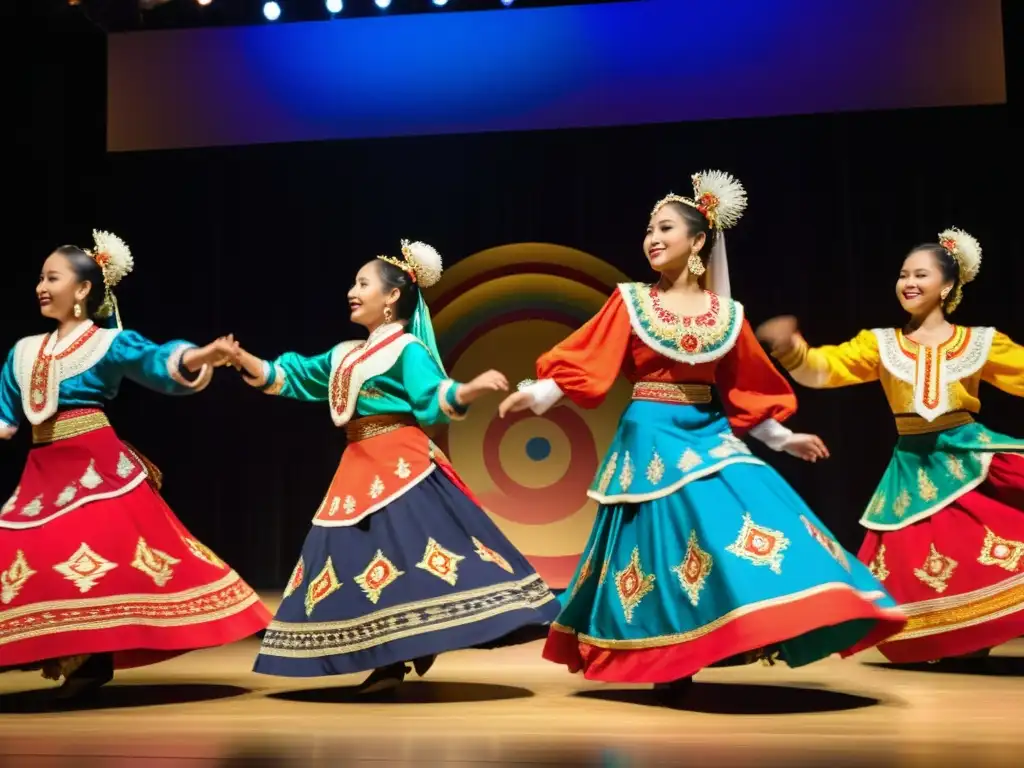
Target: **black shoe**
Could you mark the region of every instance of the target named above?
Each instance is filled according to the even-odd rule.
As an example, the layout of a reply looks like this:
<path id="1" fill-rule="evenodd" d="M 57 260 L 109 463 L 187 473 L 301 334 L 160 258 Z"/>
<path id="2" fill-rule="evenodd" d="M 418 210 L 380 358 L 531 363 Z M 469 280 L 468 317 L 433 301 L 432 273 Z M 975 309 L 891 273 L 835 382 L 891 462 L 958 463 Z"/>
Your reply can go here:
<path id="1" fill-rule="evenodd" d="M 358 692 L 362 694 L 376 694 L 395 689 L 401 685 L 406 675 L 413 671 L 404 663 L 397 663 L 385 667 L 376 669 L 359 687 Z"/>
<path id="2" fill-rule="evenodd" d="M 64 682 L 54 695 L 57 700 L 66 701 L 83 698 L 95 692 L 101 687 L 112 680 L 114 672 L 113 654 L 106 653 L 92 655 L 70 675 L 66 677 Z"/>
<path id="3" fill-rule="evenodd" d="M 417 658 L 413 662 L 416 674 L 421 678 L 425 676 L 427 672 L 431 669 L 437 658 L 436 654 Z"/>

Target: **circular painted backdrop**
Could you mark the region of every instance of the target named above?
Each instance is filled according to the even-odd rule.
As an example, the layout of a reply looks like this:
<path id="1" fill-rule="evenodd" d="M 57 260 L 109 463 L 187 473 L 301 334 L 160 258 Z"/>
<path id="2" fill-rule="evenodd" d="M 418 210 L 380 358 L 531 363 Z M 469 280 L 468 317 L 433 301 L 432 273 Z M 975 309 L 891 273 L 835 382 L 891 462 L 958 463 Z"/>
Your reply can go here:
<path id="1" fill-rule="evenodd" d="M 540 418 L 527 411 L 500 420 L 497 415 L 498 395 L 475 402 L 466 419 L 452 424 L 434 438 L 496 523 L 553 588 L 567 586 L 593 523 L 596 507 L 585 495 L 603 454 L 611 441 L 620 415 L 630 400 L 630 386 L 620 378 L 601 407 L 585 411 L 564 400 Z M 448 269 L 437 287 L 427 292 L 439 346 L 451 377 L 463 382 L 492 367 L 506 373 L 512 386 L 522 379 L 535 378 L 534 361 L 595 314 L 618 284 L 629 278 L 602 260 L 573 249 L 549 244 L 525 243 L 499 247 L 475 254 Z"/>

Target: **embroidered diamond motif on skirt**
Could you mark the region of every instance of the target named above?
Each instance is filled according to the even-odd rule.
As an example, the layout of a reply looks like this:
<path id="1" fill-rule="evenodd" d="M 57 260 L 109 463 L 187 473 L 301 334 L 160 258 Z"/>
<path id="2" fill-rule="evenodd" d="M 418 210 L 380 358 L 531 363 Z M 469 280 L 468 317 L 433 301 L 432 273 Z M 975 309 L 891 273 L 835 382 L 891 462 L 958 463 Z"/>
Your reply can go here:
<path id="1" fill-rule="evenodd" d="M 815 525 L 806 517 L 806 516 L 802 515 L 800 517 L 810 535 L 841 565 L 848 571 L 850 571 L 850 566 L 845 553 L 841 546 L 836 541 L 826 534 Z"/>
<path id="2" fill-rule="evenodd" d="M 466 558 L 446 549 L 433 539 L 429 538 L 421 561 L 417 563 L 416 567 L 424 570 L 436 576 L 454 587 L 458 577 L 457 571 L 459 562 Z"/>
<path id="3" fill-rule="evenodd" d="M 514 570 L 506 559 L 496 551 L 486 546 L 475 537 L 470 537 L 475 546 L 475 550 L 482 561 L 493 563 L 507 572 L 513 574 Z"/>
<path id="4" fill-rule="evenodd" d="M 95 460 L 91 460 L 85 472 L 80 479 L 79 483 L 88 490 L 94 490 L 103 483 L 103 479 L 99 474 L 95 468 Z"/>
<path id="5" fill-rule="evenodd" d="M 384 556 L 382 550 L 378 549 L 376 553 L 362 573 L 358 575 L 354 579 L 372 603 L 377 604 L 384 589 L 395 581 L 399 576 L 404 575 L 404 571 L 399 570 L 389 559 Z"/>
<path id="6" fill-rule="evenodd" d="M 198 541 L 188 537 L 181 537 L 186 546 L 195 557 L 209 564 L 224 570 L 227 566 L 209 547 Z"/>
<path id="7" fill-rule="evenodd" d="M 617 591 L 627 623 L 631 623 L 635 610 L 643 599 L 654 589 L 655 574 L 644 574 L 640 559 L 638 547 L 634 547 L 629 564 L 622 570 L 615 573 L 615 582 Z"/>
<path id="8" fill-rule="evenodd" d="M 122 479 L 127 479 L 136 470 L 136 466 L 124 452 L 120 453 L 118 462 L 116 468 L 116 474 Z"/>
<path id="9" fill-rule="evenodd" d="M 1024 556 L 1024 542 L 1011 540 L 998 536 L 986 527 L 986 534 L 981 553 L 978 559 L 979 563 L 985 565 L 996 565 L 1009 572 L 1015 572 Z"/>
<path id="10" fill-rule="evenodd" d="M 53 569 L 69 580 L 83 593 L 88 592 L 104 576 L 119 565 L 101 556 L 89 547 L 87 543 L 83 542 L 73 555 L 65 561 L 53 566 Z"/>
<path id="11" fill-rule="evenodd" d="M 77 494 L 78 490 L 77 486 L 73 483 L 64 488 L 55 501 L 55 506 L 61 508 L 73 501 Z"/>
<path id="12" fill-rule="evenodd" d="M 21 509 L 21 515 L 28 517 L 37 517 L 42 511 L 43 507 L 42 494 L 40 494 L 27 504 Z"/>
<path id="13" fill-rule="evenodd" d="M 875 556 L 871 561 L 868 567 L 869 572 L 880 582 L 884 582 L 890 573 L 886 566 L 885 559 L 885 545 L 881 544 Z"/>
<path id="14" fill-rule="evenodd" d="M 150 577 L 158 587 L 164 587 L 173 576 L 173 566 L 180 564 L 180 559 L 174 557 L 163 551 L 150 547 L 143 537 L 139 537 L 134 558 L 130 565 Z"/>
<path id="15" fill-rule="evenodd" d="M 332 558 L 328 556 L 327 561 L 319 573 L 309 584 L 305 598 L 305 608 L 307 616 L 311 616 L 316 606 L 325 599 L 342 587 L 333 567 Z"/>
<path id="16" fill-rule="evenodd" d="M 0 510 L 0 515 L 10 513 L 15 509 L 20 491 L 20 487 L 18 487 Z"/>
<path id="17" fill-rule="evenodd" d="M 294 568 L 285 588 L 282 599 L 286 599 L 296 592 L 303 582 L 304 574 L 304 562 L 301 556 Z"/>
<path id="18" fill-rule="evenodd" d="M 685 556 L 682 563 L 672 569 L 676 574 L 683 589 L 694 607 L 698 606 L 700 594 L 713 567 L 713 560 L 711 554 L 701 548 L 695 531 L 691 531 Z"/>
<path id="19" fill-rule="evenodd" d="M 933 542 L 930 546 L 930 552 L 922 567 L 914 570 L 914 574 L 917 578 L 937 592 L 942 593 L 947 589 L 949 581 L 958 565 L 957 561 L 938 552 Z"/>
<path id="20" fill-rule="evenodd" d="M 687 448 L 682 455 L 677 466 L 683 472 L 688 473 L 704 462 L 701 456 L 692 448 Z"/>
<path id="21" fill-rule="evenodd" d="M 767 566 L 773 573 L 781 574 L 781 566 L 783 558 L 783 551 L 789 547 L 790 542 L 781 531 L 768 528 L 754 523 L 749 513 L 744 513 L 743 518 L 744 522 L 740 532 L 735 542 L 726 547 L 727 551 L 758 566 Z"/>
<path id="22" fill-rule="evenodd" d="M 7 605 L 14 600 L 30 577 L 37 573 L 30 567 L 24 555 L 23 551 L 19 549 L 16 552 L 14 560 L 8 568 L 0 574 L 0 603 Z"/>

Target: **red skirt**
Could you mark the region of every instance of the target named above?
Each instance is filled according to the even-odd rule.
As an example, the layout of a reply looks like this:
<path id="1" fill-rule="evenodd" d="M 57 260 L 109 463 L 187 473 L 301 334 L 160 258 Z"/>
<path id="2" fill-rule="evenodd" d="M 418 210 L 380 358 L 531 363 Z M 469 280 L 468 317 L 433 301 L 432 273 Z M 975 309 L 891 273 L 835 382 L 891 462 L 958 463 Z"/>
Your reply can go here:
<path id="1" fill-rule="evenodd" d="M 0 513 L 0 657 L 4 668 L 31 667 L 48 659 L 94 653 L 113 653 L 116 668 L 143 666 L 192 650 L 222 645 L 248 637 L 267 627 L 272 617 L 249 585 L 184 527 L 158 493 L 152 466 L 118 438 L 101 412 L 78 411 L 64 414 L 33 432 L 53 441 L 32 449 L 18 488 Z"/>
<path id="2" fill-rule="evenodd" d="M 895 531 L 868 531 L 857 557 L 869 566 L 910 619 L 902 632 L 876 647 L 894 663 L 924 662 L 963 655 L 990 648 L 1024 635 L 1024 457 L 1014 454 L 995 454 L 986 481 L 930 517 Z M 850 655 L 864 649 L 856 647 L 842 655 Z"/>

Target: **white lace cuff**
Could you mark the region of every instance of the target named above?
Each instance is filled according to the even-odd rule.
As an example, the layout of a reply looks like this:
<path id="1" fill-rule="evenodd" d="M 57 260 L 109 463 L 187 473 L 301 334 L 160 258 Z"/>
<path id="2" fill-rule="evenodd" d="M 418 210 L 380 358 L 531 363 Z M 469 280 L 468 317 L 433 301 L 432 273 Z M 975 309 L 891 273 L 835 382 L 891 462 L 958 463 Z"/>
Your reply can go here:
<path id="1" fill-rule="evenodd" d="M 539 381 L 525 381 L 516 386 L 519 391 L 527 393 L 530 398 L 530 409 L 537 415 L 541 415 L 555 405 L 563 397 L 563 393 L 553 379 L 543 379 Z"/>
<path id="2" fill-rule="evenodd" d="M 785 445 L 794 433 L 789 429 L 774 419 L 767 419 L 750 430 L 749 434 L 766 445 L 771 449 L 775 451 L 782 451 Z"/>

